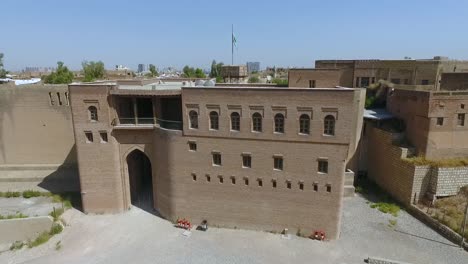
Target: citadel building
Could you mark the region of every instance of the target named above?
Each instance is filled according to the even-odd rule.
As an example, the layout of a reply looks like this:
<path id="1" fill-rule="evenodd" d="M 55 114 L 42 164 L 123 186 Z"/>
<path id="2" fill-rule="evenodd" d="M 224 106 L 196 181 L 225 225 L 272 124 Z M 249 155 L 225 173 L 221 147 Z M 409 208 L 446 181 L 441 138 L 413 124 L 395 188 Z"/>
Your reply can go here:
<path id="1" fill-rule="evenodd" d="M 153 207 L 163 217 L 172 220 L 182 217 L 190 219 L 195 223 L 207 220 L 212 224 L 221 226 L 280 231 L 285 228 L 300 230 L 306 234 L 318 229 L 323 230 L 332 240 L 339 236 L 342 203 L 346 184 L 350 185 L 352 194 L 353 172 L 347 170 L 347 163 L 354 154 L 361 131 L 365 91 L 361 89 L 343 88 L 320 88 L 316 89 L 265 87 L 219 87 L 198 81 L 196 86 L 193 82 L 133 81 L 126 81 L 85 84 L 71 84 L 69 88 L 83 205 L 84 212 L 99 213 L 123 212 L 133 205 Z"/>

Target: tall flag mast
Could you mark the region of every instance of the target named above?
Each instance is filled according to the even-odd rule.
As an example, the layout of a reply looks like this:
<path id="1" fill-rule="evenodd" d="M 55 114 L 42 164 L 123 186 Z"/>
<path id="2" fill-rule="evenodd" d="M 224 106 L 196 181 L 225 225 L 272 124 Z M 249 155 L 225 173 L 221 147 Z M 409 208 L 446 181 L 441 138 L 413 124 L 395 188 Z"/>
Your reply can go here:
<path id="1" fill-rule="evenodd" d="M 234 65 L 234 46 L 238 47 L 237 46 L 236 41 L 237 43 L 235 36 L 234 37 L 233 27 L 233 23 L 232 25 L 232 44 L 231 42 L 232 46 L 232 65 Z"/>

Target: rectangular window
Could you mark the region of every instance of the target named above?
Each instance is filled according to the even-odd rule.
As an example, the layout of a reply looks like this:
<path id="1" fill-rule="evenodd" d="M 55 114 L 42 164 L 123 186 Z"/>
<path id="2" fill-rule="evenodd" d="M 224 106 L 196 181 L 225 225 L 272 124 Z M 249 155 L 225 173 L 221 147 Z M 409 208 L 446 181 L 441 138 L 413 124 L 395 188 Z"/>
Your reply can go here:
<path id="1" fill-rule="evenodd" d="M 235 177 L 231 177 L 231 182 L 234 186 L 236 183 L 236 178 Z"/>
<path id="2" fill-rule="evenodd" d="M 429 80 L 421 80 L 421 85 L 429 85 Z"/>
<path id="3" fill-rule="evenodd" d="M 318 172 L 323 173 L 328 173 L 328 161 L 326 160 L 319 160 L 318 163 Z"/>
<path id="4" fill-rule="evenodd" d="M 100 132 L 101 143 L 107 143 L 108 141 L 108 136 L 107 132 L 103 131 L 104 132 Z"/>
<path id="5" fill-rule="evenodd" d="M 85 131 L 86 141 L 86 143 L 90 143 L 93 142 L 93 135 L 91 131 Z"/>
<path id="6" fill-rule="evenodd" d="M 249 184 L 249 180 L 246 176 L 244 179 L 244 184 L 248 186 Z"/>
<path id="7" fill-rule="evenodd" d="M 375 77 L 373 77 L 372 76 L 371 81 L 372 84 L 375 83 Z"/>
<path id="8" fill-rule="evenodd" d="M 207 174 L 206 176 L 206 180 L 207 182 L 211 182 L 211 178 L 210 175 Z"/>
<path id="9" fill-rule="evenodd" d="M 460 126 L 464 126 L 465 122 L 465 115 L 464 113 L 460 113 L 459 115 L 458 113 L 457 121 L 457 125 Z"/>
<path id="10" fill-rule="evenodd" d="M 314 183 L 313 185 L 313 189 L 316 193 L 318 190 L 318 183 Z"/>
<path id="11" fill-rule="evenodd" d="M 462 109 L 466 108 L 465 107 L 465 104 L 461 104 L 460 107 Z"/>
<path id="12" fill-rule="evenodd" d="M 50 105 L 52 106 L 56 105 L 55 104 L 52 93 L 50 92 L 49 91 L 49 95 Z"/>
<path id="13" fill-rule="evenodd" d="M 62 102 L 61 97 L 59 92 L 57 92 L 57 96 L 59 104 L 60 105 L 62 105 Z"/>
<path id="14" fill-rule="evenodd" d="M 368 87 L 370 83 L 370 78 L 368 77 L 361 77 L 360 80 L 361 78 L 360 83 L 360 87 Z"/>
<path id="15" fill-rule="evenodd" d="M 327 192 L 329 192 L 330 194 L 331 190 L 331 185 L 328 184 L 326 187 Z"/>
<path id="16" fill-rule="evenodd" d="M 222 176 L 218 176 L 219 182 L 221 185 L 224 181 Z"/>
<path id="17" fill-rule="evenodd" d="M 286 183 L 288 189 L 291 189 L 291 183 L 292 182 L 288 181 Z"/>
<path id="18" fill-rule="evenodd" d="M 304 190 L 304 183 L 303 182 L 299 182 L 299 188 L 300 190 Z"/>
<path id="19" fill-rule="evenodd" d="M 243 168 L 251 168 L 251 156 L 249 155 L 244 154 L 242 157 Z"/>
<path id="20" fill-rule="evenodd" d="M 258 179 L 257 182 L 258 182 L 258 186 L 261 187 L 263 186 L 263 182 L 262 179 Z"/>
<path id="21" fill-rule="evenodd" d="M 272 180 L 272 187 L 275 188 L 277 187 L 277 181 L 276 180 Z"/>
<path id="22" fill-rule="evenodd" d="M 196 142 L 190 141 L 189 142 L 189 150 L 192 151 L 197 151 L 197 146 Z"/>
<path id="23" fill-rule="evenodd" d="M 279 170 L 283 170 L 283 158 L 281 157 L 274 157 L 274 169 Z"/>
<path id="24" fill-rule="evenodd" d="M 436 124 L 438 125 L 436 126 L 442 126 L 444 121 L 444 118 L 442 117 L 438 117 L 437 120 Z"/>
<path id="25" fill-rule="evenodd" d="M 192 180 L 195 181 L 197 180 L 197 177 L 195 173 L 192 173 Z"/>
<path id="26" fill-rule="evenodd" d="M 213 153 L 212 156 L 213 165 L 220 166 L 221 166 L 222 162 L 221 164 L 221 154 L 219 153 Z"/>
<path id="27" fill-rule="evenodd" d="M 309 80 L 309 88 L 315 88 L 316 86 L 316 80 Z"/>

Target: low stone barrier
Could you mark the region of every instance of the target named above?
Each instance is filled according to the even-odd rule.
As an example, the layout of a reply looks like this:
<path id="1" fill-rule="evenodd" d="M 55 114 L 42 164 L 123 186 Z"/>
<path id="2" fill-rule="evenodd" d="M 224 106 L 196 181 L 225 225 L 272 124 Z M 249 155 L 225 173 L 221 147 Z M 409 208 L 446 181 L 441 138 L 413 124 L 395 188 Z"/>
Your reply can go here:
<path id="1" fill-rule="evenodd" d="M 397 261 L 385 259 L 372 257 L 368 257 L 368 259 L 366 261 L 367 263 L 372 264 L 409 264 L 411 263 Z"/>
<path id="2" fill-rule="evenodd" d="M 417 207 L 413 205 L 407 207 L 407 211 L 416 218 L 428 226 L 432 229 L 440 234 L 445 237 L 445 238 L 458 245 L 460 245 L 462 239 L 461 235 L 460 235 L 446 226 L 434 219 L 429 215 L 424 212 Z M 463 248 L 468 251 L 468 243 L 464 242 Z"/>
<path id="3" fill-rule="evenodd" d="M 16 241 L 25 241 L 29 239 L 34 239 L 41 233 L 45 231 L 49 231 L 52 226 L 53 222 L 53 218 L 49 216 L 40 216 L 38 217 L 32 217 L 24 218 L 10 219 L 0 220 L 0 244 L 5 243 L 12 243 Z"/>

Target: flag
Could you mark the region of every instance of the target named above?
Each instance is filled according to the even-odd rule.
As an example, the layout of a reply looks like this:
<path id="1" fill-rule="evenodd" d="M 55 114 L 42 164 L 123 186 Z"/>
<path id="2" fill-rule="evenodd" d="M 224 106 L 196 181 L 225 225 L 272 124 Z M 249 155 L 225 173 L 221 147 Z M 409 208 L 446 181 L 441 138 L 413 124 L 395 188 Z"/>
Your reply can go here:
<path id="1" fill-rule="evenodd" d="M 237 42 L 236 38 L 232 32 L 232 45 L 237 47 Z"/>

